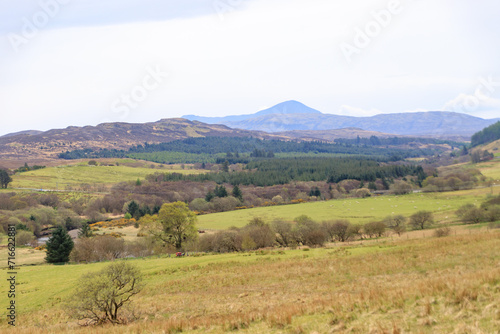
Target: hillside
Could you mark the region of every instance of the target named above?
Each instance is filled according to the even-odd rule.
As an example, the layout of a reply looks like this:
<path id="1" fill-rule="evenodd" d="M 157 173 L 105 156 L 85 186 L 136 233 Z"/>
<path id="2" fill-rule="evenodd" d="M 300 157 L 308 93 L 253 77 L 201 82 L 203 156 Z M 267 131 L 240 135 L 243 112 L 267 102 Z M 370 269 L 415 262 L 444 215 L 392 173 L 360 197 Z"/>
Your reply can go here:
<path id="1" fill-rule="evenodd" d="M 341 128 L 343 129 L 321 130 L 296 130 L 292 131 L 276 132 L 276 134 L 288 137 L 295 138 L 308 138 L 314 140 L 318 139 L 328 141 L 333 141 L 340 138 L 349 139 L 354 139 L 358 137 L 363 138 L 369 138 L 372 136 L 376 136 L 380 138 L 389 138 L 395 135 L 391 134 L 374 131 L 368 131 L 357 128 Z"/>
<path id="2" fill-rule="evenodd" d="M 218 117 L 214 118 L 208 117 L 199 117 L 191 115 L 183 116 L 188 119 L 201 121 L 212 124 L 223 124 L 233 128 L 271 132 L 279 132 L 299 130 L 327 130 L 347 128 L 357 128 L 365 130 L 401 135 L 424 136 L 431 136 L 441 138 L 460 139 L 457 137 L 469 137 L 476 132 L 498 121 L 498 119 L 484 119 L 460 113 L 435 111 L 406 113 L 382 114 L 370 117 L 359 117 L 324 114 L 295 101 L 288 101 L 266 110 L 251 115 Z"/>
<path id="3" fill-rule="evenodd" d="M 7 160 L 12 164 L 22 164 L 26 161 L 37 161 L 55 158 L 57 154 L 69 150 L 88 148 L 126 149 L 132 146 L 145 143 L 158 143 L 193 137 L 215 136 L 222 137 L 252 137 L 264 139 L 276 138 L 281 139 L 289 139 L 282 136 L 253 131 L 232 129 L 222 125 L 210 125 L 195 121 L 190 121 L 183 119 L 163 119 L 156 122 L 140 124 L 126 123 L 107 123 L 94 126 L 76 127 L 72 126 L 64 129 L 56 129 L 34 134 L 22 134 L 0 137 L 0 157 L 3 165 L 7 165 Z"/>
<path id="4" fill-rule="evenodd" d="M 500 121 L 499 121 L 487 127 L 476 133 L 472 136 L 471 143 L 472 147 L 474 147 L 483 144 L 487 144 L 495 141 L 500 139 Z"/>
<path id="5" fill-rule="evenodd" d="M 498 287 L 499 236 L 496 231 L 475 232 L 465 235 L 397 241 L 388 240 L 360 246 L 248 252 L 175 258 L 166 256 L 126 260 L 141 270 L 145 285 L 144 289 L 132 299 L 133 314 L 137 318 L 126 325 L 80 326 L 67 311 L 67 301 L 71 300 L 83 274 L 97 272 L 109 263 L 74 264 L 62 266 L 42 265 L 21 267 L 22 279 L 17 288 L 20 293 L 16 302 L 20 305 L 16 328 L 8 328 L 7 319 L 0 323 L 0 331 L 15 333 L 225 333 L 339 333 L 343 332 L 364 333 L 495 333 L 499 326 L 498 305 L 500 294 Z M 1 291 L 7 291 L 7 280 L 2 280 Z"/>

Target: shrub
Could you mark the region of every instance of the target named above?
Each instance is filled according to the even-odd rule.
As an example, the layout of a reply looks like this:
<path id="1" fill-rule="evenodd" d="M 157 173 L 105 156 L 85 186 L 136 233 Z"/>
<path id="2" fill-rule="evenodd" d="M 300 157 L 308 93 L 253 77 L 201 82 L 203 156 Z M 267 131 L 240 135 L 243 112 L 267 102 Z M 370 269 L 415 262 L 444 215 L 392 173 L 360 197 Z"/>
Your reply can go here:
<path id="1" fill-rule="evenodd" d="M 80 279 L 76 290 L 69 305 L 70 315 L 80 320 L 84 320 L 87 324 L 102 324 L 108 322 L 115 324 L 125 322 L 125 319 L 119 317 L 119 310 L 126 304 L 130 302 L 132 297 L 140 292 L 143 288 L 141 272 L 131 264 L 123 262 L 118 263 L 112 263 L 100 271 L 83 275 Z"/>
<path id="2" fill-rule="evenodd" d="M 447 236 L 451 233 L 451 229 L 448 227 L 443 227 L 436 229 L 434 232 L 434 236 L 437 237 L 443 237 Z"/>
<path id="3" fill-rule="evenodd" d="M 413 190 L 412 186 L 408 183 L 404 181 L 398 181 L 400 180 L 394 182 L 394 184 L 390 186 L 390 190 L 393 194 L 400 195 L 409 194 Z"/>
<path id="4" fill-rule="evenodd" d="M 34 240 L 35 238 L 34 234 L 33 233 L 29 231 L 21 230 L 22 231 L 18 231 L 16 235 L 16 244 L 20 246 L 23 246 L 28 244 Z"/>
<path id="5" fill-rule="evenodd" d="M 485 218 L 490 222 L 494 222 L 500 220 L 500 206 L 496 205 L 494 206 L 492 206 L 488 207 L 485 213 Z"/>
<path id="6" fill-rule="evenodd" d="M 466 204 L 458 209 L 455 214 L 464 222 L 470 224 L 476 224 L 481 222 L 485 220 L 486 216 L 485 211 L 479 208 L 472 204 Z"/>
<path id="7" fill-rule="evenodd" d="M 393 215 L 395 216 L 390 215 L 392 216 L 387 216 L 383 221 L 386 225 L 387 227 L 392 229 L 395 234 L 396 232 L 399 236 L 400 235 L 406 231 L 406 222 L 407 218 L 401 215 Z"/>
<path id="8" fill-rule="evenodd" d="M 363 227 L 364 233 L 370 237 L 370 238 L 374 236 L 379 237 L 383 236 L 387 227 L 385 223 L 383 222 L 372 222 L 365 224 Z"/>
<path id="9" fill-rule="evenodd" d="M 116 238 L 112 236 L 99 236 L 92 238 L 85 238 L 79 239 L 70 255 L 71 260 L 75 262 L 98 262 L 108 260 L 112 260 L 124 257 L 127 255 L 125 248 L 124 240 L 120 238 Z"/>
<path id="10" fill-rule="evenodd" d="M 210 209 L 210 205 L 205 199 L 201 198 L 196 198 L 189 204 L 189 208 L 194 211 L 207 211 Z"/>
<path id="11" fill-rule="evenodd" d="M 295 241 L 294 236 L 292 229 L 292 224 L 288 222 L 286 222 L 282 220 L 276 220 L 272 223 L 272 227 L 276 234 L 276 240 L 279 245 L 285 247 L 291 246 L 294 242 Z"/>
<path id="12" fill-rule="evenodd" d="M 212 251 L 220 253 L 235 252 L 242 250 L 242 239 L 241 235 L 237 232 L 233 231 L 222 231 L 216 233 L 212 241 Z"/>
<path id="13" fill-rule="evenodd" d="M 336 240 L 342 242 L 348 241 L 351 237 L 350 232 L 351 223 L 347 220 L 338 220 L 332 221 L 323 222 L 322 227 L 326 234 L 330 237 L 332 241 Z"/>
<path id="14" fill-rule="evenodd" d="M 260 218 L 254 218 L 242 229 L 242 233 L 249 236 L 255 243 L 257 249 L 260 248 L 270 247 L 274 246 L 276 240 L 276 236 L 275 232 L 271 228 L 271 227 Z"/>
<path id="15" fill-rule="evenodd" d="M 419 211 L 410 216 L 410 223 L 414 229 L 424 229 L 428 226 L 433 223 L 433 215 L 431 212 L 427 211 Z"/>
<path id="16" fill-rule="evenodd" d="M 323 230 L 320 224 L 314 221 L 308 216 L 303 215 L 294 219 L 297 223 L 296 227 L 294 232 L 297 243 L 300 244 L 310 246 L 322 246 L 327 241 L 328 237 L 327 233 Z"/>

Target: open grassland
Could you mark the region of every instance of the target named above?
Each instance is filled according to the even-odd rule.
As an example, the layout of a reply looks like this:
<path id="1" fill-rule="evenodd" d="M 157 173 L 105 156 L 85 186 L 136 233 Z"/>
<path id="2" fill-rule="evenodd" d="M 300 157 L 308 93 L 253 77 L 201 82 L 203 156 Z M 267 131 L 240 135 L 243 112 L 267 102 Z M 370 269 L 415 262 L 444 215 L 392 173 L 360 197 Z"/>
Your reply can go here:
<path id="1" fill-rule="evenodd" d="M 77 164 L 75 165 L 66 165 L 54 167 L 49 167 L 42 169 L 20 173 L 13 176 L 13 181 L 9 186 L 13 188 L 27 188 L 60 190 L 64 190 L 67 186 L 74 187 L 83 184 L 87 184 L 92 185 L 97 184 L 110 185 L 125 181 L 135 181 L 138 179 L 144 179 L 146 175 L 151 174 L 158 171 L 165 172 L 188 174 L 199 173 L 199 170 L 189 169 L 183 169 L 178 166 L 167 166 L 161 169 L 154 169 L 146 167 L 135 167 L 123 165 L 115 166 L 90 166 L 87 164 Z"/>
<path id="2" fill-rule="evenodd" d="M 477 163 L 477 168 L 480 170 L 483 175 L 489 178 L 493 179 L 495 184 L 500 184 L 500 159 L 497 158 L 497 159 L 490 161 L 478 164 Z"/>
<path id="3" fill-rule="evenodd" d="M 133 306 L 137 320 L 125 326 L 81 327 L 64 312 L 64 302 L 70 298 L 80 275 L 103 268 L 105 263 L 57 266 L 45 265 L 20 268 L 18 276 L 18 327 L 9 330 L 10 333 L 173 333 L 217 333 L 238 331 L 244 333 L 451 333 L 498 333 L 500 321 L 500 233 L 497 229 L 477 234 L 383 243 L 376 245 L 322 249 L 275 251 L 179 258 L 156 258 L 128 260 L 140 267 L 147 287 L 135 298 Z M 4 307 L 2 307 L 0 329 L 7 327 Z M 6 281 L 0 280 L 1 294 L 6 295 Z"/>
<path id="4" fill-rule="evenodd" d="M 198 217 L 198 227 L 206 229 L 226 229 L 232 226 L 241 227 L 245 225 L 254 217 L 260 217 L 268 221 L 276 219 L 292 220 L 296 217 L 305 214 L 318 221 L 341 219 L 348 219 L 352 223 L 363 224 L 373 221 L 380 220 L 387 216 L 392 214 L 408 216 L 420 210 L 425 210 L 433 212 L 436 221 L 440 223 L 451 223 L 455 221 L 455 211 L 461 206 L 468 203 L 474 203 L 479 204 L 489 194 L 500 194 L 500 186 L 492 189 L 488 188 L 442 193 L 419 193 L 400 196 L 387 196 L 371 197 L 363 199 L 342 199 L 299 204 L 263 207 L 204 215 Z"/>
<path id="5" fill-rule="evenodd" d="M 500 140 L 498 140 L 484 146 L 484 149 L 487 150 L 492 153 L 497 157 L 499 157 L 500 155 Z"/>

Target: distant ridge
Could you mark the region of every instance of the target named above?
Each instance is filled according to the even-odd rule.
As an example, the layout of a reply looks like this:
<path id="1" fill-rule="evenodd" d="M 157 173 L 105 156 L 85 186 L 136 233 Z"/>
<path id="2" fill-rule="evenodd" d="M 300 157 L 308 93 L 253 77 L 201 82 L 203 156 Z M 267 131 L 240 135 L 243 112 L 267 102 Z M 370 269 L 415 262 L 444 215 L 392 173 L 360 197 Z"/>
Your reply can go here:
<path id="1" fill-rule="evenodd" d="M 441 138 L 460 137 L 470 138 L 474 133 L 494 123 L 500 119 L 484 119 L 464 114 L 454 112 L 438 111 L 385 114 L 381 114 L 370 117 L 359 117 L 324 114 L 297 101 L 287 101 L 265 110 L 249 115 L 218 117 L 199 117 L 191 115 L 184 116 L 185 118 L 211 124 L 223 124 L 233 128 L 271 132 L 282 132 L 298 130 L 327 130 L 349 128 L 358 128 L 367 131 L 374 131 L 397 135 L 422 136 L 429 136 Z"/>
<path id="2" fill-rule="evenodd" d="M 0 138 L 5 137 L 3 138 L 10 137 L 20 135 L 27 135 L 31 136 L 32 135 L 36 135 L 41 133 L 44 131 L 34 130 L 24 130 L 26 131 L 22 131 L 11 133 L 6 134 L 2 136 L 0 136 Z"/>
<path id="3" fill-rule="evenodd" d="M 55 129 L 30 135 L 25 132 L 0 137 L 0 160 L 18 160 L 24 163 L 24 159 L 55 159 L 59 153 L 72 150 L 89 148 L 94 149 L 104 148 L 109 149 L 127 149 L 132 146 L 147 143 L 158 143 L 194 137 L 206 137 L 210 136 L 225 137 L 253 137 L 263 139 L 290 139 L 283 136 L 256 131 L 233 129 L 223 125 L 211 125 L 179 118 L 172 118 L 149 123 L 106 123 L 95 126 L 87 126 L 81 127 L 71 126 L 64 129 Z"/>
<path id="4" fill-rule="evenodd" d="M 253 114 L 243 115 L 239 115 L 220 117 L 207 117 L 192 115 L 186 115 L 182 117 L 192 121 L 198 121 L 210 124 L 224 124 L 230 122 L 238 122 L 243 121 L 257 117 L 278 114 L 278 115 L 295 114 L 323 114 L 319 111 L 305 105 L 297 101 L 291 100 L 284 102 L 280 103 L 270 108 L 259 111 Z"/>

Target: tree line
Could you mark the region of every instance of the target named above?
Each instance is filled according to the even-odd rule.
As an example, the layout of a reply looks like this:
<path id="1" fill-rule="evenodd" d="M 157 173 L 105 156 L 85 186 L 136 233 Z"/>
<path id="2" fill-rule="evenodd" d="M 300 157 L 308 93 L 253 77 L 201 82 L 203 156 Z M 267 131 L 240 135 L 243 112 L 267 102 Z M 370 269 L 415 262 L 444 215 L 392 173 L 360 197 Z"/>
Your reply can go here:
<path id="1" fill-rule="evenodd" d="M 444 140 L 432 138 L 403 137 L 390 137 L 386 138 L 375 136 L 371 136 L 368 138 L 364 137 L 364 139 L 358 136 L 354 139 L 339 138 L 341 139 L 335 139 L 335 142 L 340 144 L 353 145 L 360 146 L 358 145 L 367 146 L 396 146 L 407 145 L 411 143 L 432 144 L 436 145 L 447 144 L 453 147 L 459 147 L 463 145 L 463 143 L 461 143 L 449 140 Z"/>
<path id="2" fill-rule="evenodd" d="M 188 154 L 201 154 L 205 160 L 207 154 L 214 155 L 224 153 L 233 155 L 229 159 L 256 158 L 272 158 L 277 153 L 290 153 L 294 152 L 307 153 L 313 152 L 318 153 L 343 154 L 349 154 L 369 156 L 379 156 L 395 161 L 407 158 L 434 154 L 436 150 L 426 149 L 409 150 L 405 149 L 370 147 L 357 145 L 345 142 L 331 143 L 316 141 L 305 142 L 274 140 L 265 140 L 249 137 L 204 137 L 202 138 L 191 138 L 164 143 L 137 145 L 127 150 L 105 149 L 94 150 L 90 148 L 63 152 L 59 154 L 59 158 L 65 159 L 106 158 L 140 157 L 146 159 L 151 158 L 151 154 L 162 152 L 180 152 Z M 157 161 L 159 156 L 154 156 L 157 162 L 168 162 L 166 161 Z M 189 158 L 193 161 L 193 155 Z M 239 154 L 246 154 L 240 157 Z"/>
<path id="3" fill-rule="evenodd" d="M 249 162 L 245 171 L 231 172 L 208 173 L 193 175 L 186 175 L 178 173 L 164 173 L 160 179 L 156 173 L 154 177 L 146 178 L 151 181 L 157 180 L 173 182 L 180 181 L 188 181 L 201 182 L 212 181 L 219 184 L 228 183 L 234 185 L 242 185 L 269 186 L 289 183 L 293 181 L 326 181 L 330 183 L 337 183 L 341 181 L 350 179 L 354 180 L 372 182 L 378 179 L 395 178 L 410 176 L 418 176 L 422 179 L 426 178 L 421 166 L 409 165 L 395 165 L 385 164 L 366 158 L 356 157 L 358 158 L 295 158 L 269 159 Z"/>
<path id="4" fill-rule="evenodd" d="M 500 139 L 500 121 L 490 126 L 489 126 L 482 130 L 474 134 L 471 139 L 471 146 L 474 147 L 492 142 Z"/>

